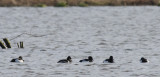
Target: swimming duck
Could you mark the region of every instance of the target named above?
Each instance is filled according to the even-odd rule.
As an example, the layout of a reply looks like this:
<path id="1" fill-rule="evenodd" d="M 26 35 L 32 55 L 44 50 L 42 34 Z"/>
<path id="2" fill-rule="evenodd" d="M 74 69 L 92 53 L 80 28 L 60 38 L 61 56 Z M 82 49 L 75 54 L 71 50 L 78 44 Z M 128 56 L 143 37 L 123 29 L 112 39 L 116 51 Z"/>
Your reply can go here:
<path id="1" fill-rule="evenodd" d="M 58 63 L 68 63 L 72 62 L 70 55 L 69 57 L 68 55 L 67 59 L 62 59 L 57 62 Z"/>
<path id="2" fill-rule="evenodd" d="M 145 63 L 149 62 L 146 58 L 142 57 L 140 60 L 141 63 Z"/>
<path id="3" fill-rule="evenodd" d="M 113 56 L 110 56 L 109 59 L 106 59 L 102 62 L 105 63 L 114 63 L 114 61 Z"/>
<path id="4" fill-rule="evenodd" d="M 84 59 L 79 61 L 80 62 L 93 62 L 93 60 L 92 56 L 88 56 L 88 59 Z"/>
<path id="5" fill-rule="evenodd" d="M 20 62 L 21 63 L 25 61 L 23 60 L 22 56 L 17 57 L 19 58 L 15 58 L 10 61 L 11 62 Z"/>

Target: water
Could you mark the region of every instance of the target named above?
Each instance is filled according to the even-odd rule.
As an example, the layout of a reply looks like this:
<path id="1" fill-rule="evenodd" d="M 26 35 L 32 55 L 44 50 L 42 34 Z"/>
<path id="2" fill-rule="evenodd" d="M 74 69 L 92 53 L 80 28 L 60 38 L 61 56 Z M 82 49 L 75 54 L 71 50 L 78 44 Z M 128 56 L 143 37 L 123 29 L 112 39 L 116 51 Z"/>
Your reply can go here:
<path id="1" fill-rule="evenodd" d="M 129 6 L 125 7 L 68 7 L 64 8 L 48 7 L 43 8 L 25 7 L 0 7 L 0 39 L 7 37 L 10 41 L 12 45 L 11 49 L 4 50 L 0 49 L 0 71 L 0 75 L 4 77 L 68 77 L 126 77 L 159 77 L 160 75 L 159 71 L 160 55 L 159 51 L 160 49 L 160 25 L 159 27 L 160 19 L 160 8 L 156 6 Z M 73 61 L 71 64 L 58 64 L 57 61 L 65 58 L 69 55 L 72 57 Z M 10 63 L 9 61 L 13 58 L 20 56 L 21 54 L 26 62 L 22 63 Z M 78 60 L 86 58 L 91 55 L 95 61 L 92 63 L 79 63 Z M 108 58 L 111 54 L 115 58 L 115 63 L 111 64 L 107 64 L 102 63 L 104 59 Z M 142 57 L 146 57 L 151 62 L 147 63 L 139 63 L 139 59 Z M 16 43 L 24 40 L 24 49 L 18 49 Z"/>

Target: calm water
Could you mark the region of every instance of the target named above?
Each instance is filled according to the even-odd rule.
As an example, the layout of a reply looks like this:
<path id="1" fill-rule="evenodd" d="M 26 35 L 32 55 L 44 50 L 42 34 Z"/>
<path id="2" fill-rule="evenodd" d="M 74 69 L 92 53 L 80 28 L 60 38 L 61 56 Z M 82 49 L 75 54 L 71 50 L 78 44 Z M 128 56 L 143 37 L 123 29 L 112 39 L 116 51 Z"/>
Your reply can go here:
<path id="1" fill-rule="evenodd" d="M 24 7 L 0 7 L 0 40 L 5 37 L 9 39 L 12 45 L 12 49 L 2 50 L 0 47 L 0 71 L 0 75 L 3 77 L 67 77 L 129 77 L 159 77 L 160 75 L 159 71 L 160 65 L 160 23 L 160 7 L 154 6 L 129 6 L 127 7 L 84 7 L 86 8 L 78 7 L 70 7 L 62 8 L 48 7 L 44 8 Z M 72 57 L 73 61 L 71 64 L 59 64 L 56 62 L 60 59 L 64 59 L 69 55 Z M 13 58 L 20 56 L 20 55 L 24 57 L 25 63 L 10 63 L 9 61 Z M 95 61 L 92 63 L 79 63 L 78 60 L 86 58 L 91 55 Z M 114 58 L 116 62 L 112 64 L 102 63 L 104 59 L 108 58 L 111 54 Z M 17 49 L 16 43 L 24 40 L 24 49 Z M 139 60 L 142 56 L 147 58 L 151 62 L 147 63 L 139 63 Z"/>

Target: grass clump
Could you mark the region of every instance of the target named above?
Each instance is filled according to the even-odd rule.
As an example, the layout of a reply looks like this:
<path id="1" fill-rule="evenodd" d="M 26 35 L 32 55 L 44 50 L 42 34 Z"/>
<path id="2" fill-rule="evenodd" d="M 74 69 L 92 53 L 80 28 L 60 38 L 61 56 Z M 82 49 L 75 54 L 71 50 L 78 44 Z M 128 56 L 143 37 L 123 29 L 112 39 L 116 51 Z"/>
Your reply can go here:
<path id="1" fill-rule="evenodd" d="M 89 5 L 85 3 L 80 3 L 79 6 L 82 7 L 87 7 Z"/>
<path id="2" fill-rule="evenodd" d="M 48 5 L 44 4 L 40 4 L 36 5 L 36 7 L 46 7 Z"/>
<path id="3" fill-rule="evenodd" d="M 160 2 L 159 1 L 158 6 L 160 6 Z"/>
<path id="4" fill-rule="evenodd" d="M 56 7 L 66 7 L 67 5 L 68 4 L 64 2 L 60 2 L 56 4 Z"/>

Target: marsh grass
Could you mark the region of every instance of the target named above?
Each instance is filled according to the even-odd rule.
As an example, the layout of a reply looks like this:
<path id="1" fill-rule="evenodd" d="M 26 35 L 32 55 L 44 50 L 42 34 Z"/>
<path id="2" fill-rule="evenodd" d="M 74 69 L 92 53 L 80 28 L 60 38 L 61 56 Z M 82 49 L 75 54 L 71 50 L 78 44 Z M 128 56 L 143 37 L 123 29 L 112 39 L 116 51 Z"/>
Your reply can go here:
<path id="1" fill-rule="evenodd" d="M 160 0 L 157 5 L 160 6 Z"/>
<path id="2" fill-rule="evenodd" d="M 80 3 L 79 6 L 82 7 L 87 7 L 89 5 L 85 3 Z"/>
<path id="3" fill-rule="evenodd" d="M 39 4 L 34 6 L 38 7 L 46 7 L 48 5 L 44 4 Z"/>
<path id="4" fill-rule="evenodd" d="M 160 6 L 160 0 L 0 0 L 0 6 L 33 6 L 37 5 L 37 7 L 41 7 L 50 6 L 64 7 L 69 6 L 87 6 L 85 5 L 89 6 L 92 5 L 90 6 L 94 5 L 92 6 L 117 6 L 132 5 L 156 5 Z M 44 3 L 45 5 L 43 5 Z"/>
<path id="5" fill-rule="evenodd" d="M 60 2 L 56 4 L 56 7 L 64 7 L 68 6 L 67 3 L 63 2 Z"/>

